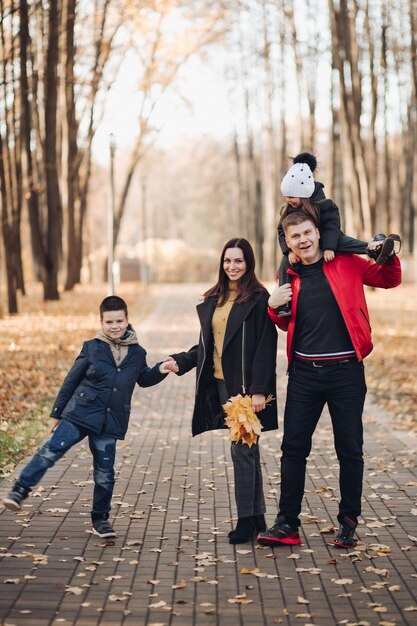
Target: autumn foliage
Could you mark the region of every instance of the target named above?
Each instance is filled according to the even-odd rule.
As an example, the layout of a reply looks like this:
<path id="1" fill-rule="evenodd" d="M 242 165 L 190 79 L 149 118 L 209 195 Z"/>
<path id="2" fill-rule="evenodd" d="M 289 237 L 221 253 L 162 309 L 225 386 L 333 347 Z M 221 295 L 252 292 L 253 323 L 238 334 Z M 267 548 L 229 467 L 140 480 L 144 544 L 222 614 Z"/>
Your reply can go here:
<path id="1" fill-rule="evenodd" d="M 239 442 L 240 441 L 250 447 L 257 441 L 263 427 L 259 419 L 252 409 L 252 404 L 251 397 L 239 394 L 230 398 L 223 406 L 226 415 L 225 422 L 229 429 L 229 433 L 231 441 Z M 267 399 L 267 403 L 272 400 L 271 394 Z"/>

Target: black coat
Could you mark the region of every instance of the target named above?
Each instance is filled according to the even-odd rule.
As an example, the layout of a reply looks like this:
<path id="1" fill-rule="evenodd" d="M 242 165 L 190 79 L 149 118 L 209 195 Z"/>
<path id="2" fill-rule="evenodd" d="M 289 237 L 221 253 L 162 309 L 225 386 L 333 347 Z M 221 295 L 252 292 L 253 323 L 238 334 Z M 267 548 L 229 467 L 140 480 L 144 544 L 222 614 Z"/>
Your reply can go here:
<path id="1" fill-rule="evenodd" d="M 324 250 L 328 249 L 336 251 L 341 232 L 340 213 L 339 209 L 332 199 L 326 199 L 323 190 L 323 184 L 319 182 L 315 182 L 315 189 L 309 200 L 317 205 L 320 216 L 320 247 Z M 279 243 L 283 254 L 287 255 L 290 251 L 285 240 L 285 234 L 280 220 L 277 228 L 278 232 Z M 287 209 L 289 213 L 300 210 L 288 204 Z"/>
<path id="2" fill-rule="evenodd" d="M 63 418 L 95 433 L 112 436 L 118 439 L 124 438 L 128 425 L 131 407 L 131 399 L 136 383 L 143 387 L 155 385 L 165 378 L 166 374 L 160 373 L 158 364 L 151 368 L 146 363 L 146 352 L 143 347 L 137 344 L 129 344 L 127 356 L 117 365 L 112 354 L 110 346 L 99 339 L 85 341 L 81 351 L 63 382 L 51 412 L 53 418 Z"/>
<path id="3" fill-rule="evenodd" d="M 222 366 L 225 382 L 230 396 L 260 393 L 266 396 L 272 394 L 275 398 L 258 416 L 265 430 L 277 429 L 276 376 L 276 359 L 277 337 L 276 328 L 267 315 L 267 303 L 269 295 L 266 289 L 256 294 L 246 303 L 233 305 L 228 318 L 222 354 Z M 179 365 L 178 375 L 182 375 L 196 367 L 196 393 L 192 424 L 192 434 L 196 435 L 208 430 L 226 427 L 224 423 L 225 414 L 221 406 L 214 373 L 213 356 L 214 343 L 212 331 L 212 319 L 216 304 L 216 298 L 212 297 L 197 306 L 201 329 L 199 343 L 186 352 L 172 355 Z"/>

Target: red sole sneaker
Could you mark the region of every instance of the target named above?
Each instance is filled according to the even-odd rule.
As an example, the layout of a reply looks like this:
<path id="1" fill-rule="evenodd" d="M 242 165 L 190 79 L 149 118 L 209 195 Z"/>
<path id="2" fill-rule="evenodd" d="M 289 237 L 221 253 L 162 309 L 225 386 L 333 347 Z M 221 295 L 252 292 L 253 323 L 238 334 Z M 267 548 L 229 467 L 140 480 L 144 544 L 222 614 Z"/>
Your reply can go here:
<path id="1" fill-rule="evenodd" d="M 272 547 L 278 545 L 301 545 L 301 540 L 299 536 L 298 532 L 290 536 L 281 538 L 277 538 L 272 535 L 269 535 L 265 533 L 258 534 L 257 539 L 257 544 L 264 546 L 270 546 Z"/>

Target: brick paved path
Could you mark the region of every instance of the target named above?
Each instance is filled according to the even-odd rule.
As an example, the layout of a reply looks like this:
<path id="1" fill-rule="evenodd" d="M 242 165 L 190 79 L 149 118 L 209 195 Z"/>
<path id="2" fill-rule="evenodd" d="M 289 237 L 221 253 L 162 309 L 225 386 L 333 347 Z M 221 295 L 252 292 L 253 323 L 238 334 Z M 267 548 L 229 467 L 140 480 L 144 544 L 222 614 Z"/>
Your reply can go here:
<path id="1" fill-rule="evenodd" d="M 366 466 L 365 499 L 357 549 L 340 553 L 328 545 L 337 512 L 337 463 L 327 416 L 322 418 L 310 457 L 302 529 L 303 545 L 294 548 L 264 549 L 250 543 L 233 547 L 226 541 L 234 513 L 232 474 L 227 433 L 221 432 L 190 438 L 190 424 L 194 379 L 193 373 L 181 378 L 171 375 L 159 386 L 137 392 L 128 439 L 119 445 L 113 515 L 118 539 L 108 544 L 90 534 L 89 513 L 92 489 L 90 455 L 86 445 L 74 449 L 46 475 L 41 487 L 27 500 L 23 512 L 16 515 L 7 510 L 0 513 L 0 621 L 3 626 L 74 625 L 80 626 L 151 625 L 269 626 L 273 624 L 331 626 L 337 624 L 381 626 L 417 625 L 417 516 L 416 439 L 391 431 L 387 420 L 368 402 L 366 413 Z M 140 329 L 141 342 L 147 347 L 150 364 L 168 353 L 191 347 L 199 335 L 194 307 L 200 290 L 195 286 L 159 287 L 157 308 Z M 272 432 L 261 437 L 269 523 L 274 519 L 279 488 L 279 434 Z M 280 336 L 279 356 L 280 410 L 282 414 L 285 379 L 284 336 Z M 0 483 L 1 496 L 9 489 L 14 476 Z"/>

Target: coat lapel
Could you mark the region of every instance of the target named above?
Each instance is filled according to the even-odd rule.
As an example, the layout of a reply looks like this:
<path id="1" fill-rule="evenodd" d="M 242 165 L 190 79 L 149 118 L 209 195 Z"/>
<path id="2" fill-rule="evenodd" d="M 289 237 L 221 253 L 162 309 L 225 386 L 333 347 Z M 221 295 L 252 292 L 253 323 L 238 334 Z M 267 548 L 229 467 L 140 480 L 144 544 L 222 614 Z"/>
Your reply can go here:
<path id="1" fill-rule="evenodd" d="M 223 353 L 226 348 L 228 344 L 239 329 L 251 311 L 257 303 L 257 298 L 252 298 L 248 302 L 240 304 L 234 305 L 231 310 L 228 318 L 225 335 L 223 347 Z"/>
<path id="2" fill-rule="evenodd" d="M 216 300 L 213 296 L 207 300 L 201 303 L 196 307 L 199 318 L 203 336 L 206 345 L 207 347 L 210 338 L 211 330 L 211 323 L 214 311 L 216 304 Z"/>

